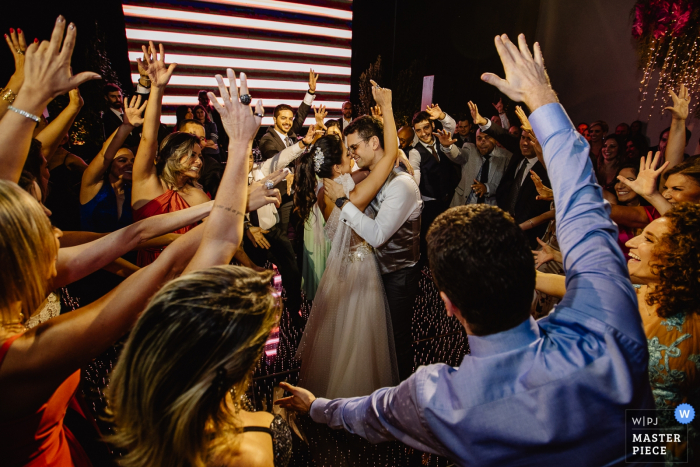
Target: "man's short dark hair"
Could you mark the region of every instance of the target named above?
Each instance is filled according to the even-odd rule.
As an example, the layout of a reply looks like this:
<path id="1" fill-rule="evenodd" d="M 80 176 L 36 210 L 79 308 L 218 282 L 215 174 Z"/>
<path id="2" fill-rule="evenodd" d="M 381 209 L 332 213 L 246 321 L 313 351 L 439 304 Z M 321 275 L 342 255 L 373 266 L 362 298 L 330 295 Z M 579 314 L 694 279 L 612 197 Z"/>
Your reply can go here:
<path id="1" fill-rule="evenodd" d="M 326 128 L 329 129 L 334 126 L 339 127 L 341 130 L 342 133 L 342 128 L 340 122 L 337 120 L 332 119 L 325 122 Z"/>
<path id="2" fill-rule="evenodd" d="M 692 136 L 692 133 L 686 126 L 685 130 L 685 134 L 686 146 Z M 670 135 L 670 127 L 668 127 L 661 131 L 659 135 L 659 139 L 660 141 L 664 133 L 669 132 Z"/>
<path id="3" fill-rule="evenodd" d="M 439 291 L 444 292 L 466 321 L 474 335 L 490 335 L 513 328 L 528 318 L 535 288 L 535 269 L 533 256 L 526 236 L 509 214 L 494 206 L 483 204 L 475 204 L 451 208 L 436 218 L 427 233 L 428 256 L 433 278 Z"/>
<path id="4" fill-rule="evenodd" d="M 294 114 L 293 108 L 290 106 L 286 104 L 281 104 L 277 106 L 276 106 L 274 110 L 273 115 L 276 119 L 277 118 L 282 110 L 288 110 Z"/>
<path id="5" fill-rule="evenodd" d="M 117 92 L 122 92 L 121 88 L 117 85 L 113 83 L 105 83 L 103 88 L 104 92 L 104 94 L 106 97 L 109 93 L 119 91 Z"/>
<path id="6" fill-rule="evenodd" d="M 195 124 L 200 126 L 206 130 L 205 126 L 199 121 L 194 119 L 188 119 L 181 122 L 180 123 L 177 129 L 177 131 L 181 131 L 181 127 L 182 128 L 187 124 Z"/>
<path id="7" fill-rule="evenodd" d="M 431 122 L 430 113 L 429 115 L 427 111 L 422 111 L 414 115 L 412 122 L 412 126 L 415 127 L 415 125 L 424 121 L 428 121 Z"/>
<path id="8" fill-rule="evenodd" d="M 358 133 L 361 139 L 366 141 L 374 136 L 378 136 L 380 147 L 384 149 L 383 132 L 383 125 L 381 121 L 368 115 L 367 115 L 356 118 L 348 125 L 343 132 L 346 137 L 356 132 Z"/>

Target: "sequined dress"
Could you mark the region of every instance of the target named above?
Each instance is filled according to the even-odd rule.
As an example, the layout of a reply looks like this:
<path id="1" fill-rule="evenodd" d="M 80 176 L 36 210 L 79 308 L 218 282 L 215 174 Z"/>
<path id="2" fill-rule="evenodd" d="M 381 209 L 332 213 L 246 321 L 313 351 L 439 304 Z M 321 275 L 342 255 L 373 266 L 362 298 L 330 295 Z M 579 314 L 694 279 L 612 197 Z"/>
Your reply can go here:
<path id="1" fill-rule="evenodd" d="M 379 388 L 395 385 L 398 381 L 389 310 L 378 265 L 372 248 L 348 226 L 339 221 L 340 209 L 335 207 L 325 226 L 325 231 L 332 244 L 325 271 L 319 285 L 306 327 L 296 355 L 301 361 L 299 385 L 308 389 L 317 396 L 332 398 L 360 396 L 367 395 Z M 355 187 L 352 178 L 348 174 L 341 180 L 335 179 L 345 187 L 346 196 Z M 369 206 L 364 214 L 374 218 L 375 214 Z"/>

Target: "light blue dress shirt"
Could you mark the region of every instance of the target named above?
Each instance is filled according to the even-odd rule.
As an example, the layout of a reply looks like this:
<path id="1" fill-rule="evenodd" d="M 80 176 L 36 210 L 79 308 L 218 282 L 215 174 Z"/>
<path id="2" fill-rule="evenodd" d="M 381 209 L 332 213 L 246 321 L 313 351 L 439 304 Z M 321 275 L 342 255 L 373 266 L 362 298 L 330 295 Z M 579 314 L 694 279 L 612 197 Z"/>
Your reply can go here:
<path id="1" fill-rule="evenodd" d="M 617 244 L 617 229 L 609 217 L 609 206 L 603 203 L 601 187 L 597 186 L 588 154 L 590 145 L 577 133 L 560 103 L 539 107 L 529 118 L 536 135 L 541 143 L 555 198 L 558 235 L 566 271 L 567 293 L 554 312 L 537 322 L 532 318 L 507 331 L 487 336 L 468 336 L 471 351 L 457 368 L 442 364 L 421 367 L 398 387 L 380 389 L 365 397 L 330 400 L 319 398 L 310 407 L 313 420 L 360 435 L 373 443 L 396 439 L 417 449 L 446 456 L 461 466 L 516 465 L 592 466 L 625 465 L 625 409 L 653 409 L 654 404 L 647 376 L 647 344 L 625 260 Z"/>

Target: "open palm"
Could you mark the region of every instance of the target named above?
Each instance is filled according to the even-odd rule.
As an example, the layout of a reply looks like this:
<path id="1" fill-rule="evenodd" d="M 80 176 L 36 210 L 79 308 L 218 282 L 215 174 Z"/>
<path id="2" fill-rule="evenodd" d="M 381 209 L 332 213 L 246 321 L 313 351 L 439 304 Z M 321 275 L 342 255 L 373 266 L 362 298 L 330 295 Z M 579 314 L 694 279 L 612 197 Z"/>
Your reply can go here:
<path id="1" fill-rule="evenodd" d="M 651 150 L 646 157 L 640 158 L 640 166 L 638 175 L 635 180 L 630 180 L 618 174 L 617 179 L 641 196 L 645 197 L 649 197 L 655 194 L 658 189 L 658 178 L 669 163 L 667 160 L 660 168 L 654 169 L 658 163 L 660 156 L 660 152 L 657 152 L 652 161 Z"/>
<path id="2" fill-rule="evenodd" d="M 151 40 L 148 48 L 142 45 L 143 59 L 137 59 L 137 67 L 147 73 L 151 81 L 151 87 L 164 88 L 168 83 L 177 65 L 173 63 L 168 66 L 165 63 L 165 53 L 163 45 L 160 43 L 158 51 Z"/>
<path id="3" fill-rule="evenodd" d="M 685 120 L 688 118 L 689 112 L 690 95 L 685 85 L 681 84 L 678 95 L 671 89 L 669 93 L 673 102 L 673 106 L 666 107 L 665 110 L 669 110 L 672 114 L 672 118 L 679 120 Z"/>

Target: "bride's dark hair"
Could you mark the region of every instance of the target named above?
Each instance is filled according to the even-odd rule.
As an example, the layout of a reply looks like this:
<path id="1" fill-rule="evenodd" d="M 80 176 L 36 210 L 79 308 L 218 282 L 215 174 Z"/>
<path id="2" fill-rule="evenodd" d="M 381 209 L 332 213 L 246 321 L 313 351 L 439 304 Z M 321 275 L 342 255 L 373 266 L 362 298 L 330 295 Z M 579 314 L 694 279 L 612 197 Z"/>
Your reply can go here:
<path id="1" fill-rule="evenodd" d="M 317 180 L 316 175 L 321 178 L 333 178 L 332 166 L 342 164 L 343 142 L 337 135 L 326 135 L 317 140 L 315 144 L 309 148 L 308 152 L 299 158 L 296 163 L 296 171 L 293 184 L 294 194 L 294 210 L 298 215 L 302 223 L 306 222 L 316 202 L 316 188 Z M 323 161 L 320 165 L 317 172 L 314 158 L 317 153 L 319 148 L 323 155 Z"/>

